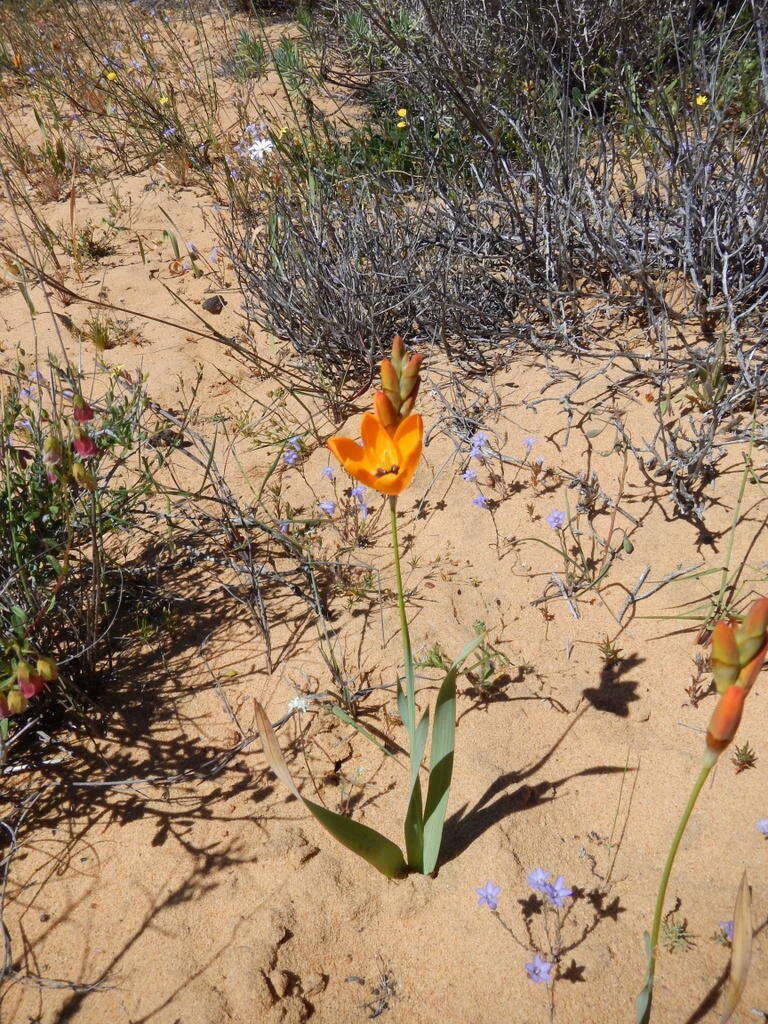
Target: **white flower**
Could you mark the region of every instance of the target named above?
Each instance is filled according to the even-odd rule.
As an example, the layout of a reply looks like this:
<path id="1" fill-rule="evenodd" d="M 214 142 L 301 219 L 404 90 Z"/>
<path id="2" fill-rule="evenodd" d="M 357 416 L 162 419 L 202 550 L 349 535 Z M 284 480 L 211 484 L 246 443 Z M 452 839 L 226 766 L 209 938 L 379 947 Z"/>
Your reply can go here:
<path id="1" fill-rule="evenodd" d="M 293 698 L 287 703 L 287 707 L 290 712 L 297 711 L 303 711 L 305 712 L 310 710 L 310 703 L 307 697 L 299 695 Z"/>

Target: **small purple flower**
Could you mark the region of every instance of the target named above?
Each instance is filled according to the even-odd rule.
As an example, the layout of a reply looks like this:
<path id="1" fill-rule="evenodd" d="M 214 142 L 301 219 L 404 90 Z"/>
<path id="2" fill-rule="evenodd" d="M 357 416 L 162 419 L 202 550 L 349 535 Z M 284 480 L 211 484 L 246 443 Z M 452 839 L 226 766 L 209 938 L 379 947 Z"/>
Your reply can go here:
<path id="1" fill-rule="evenodd" d="M 477 472 L 473 467 L 467 468 L 463 474 L 461 474 L 463 480 L 470 482 L 475 482 L 477 478 Z"/>
<path id="2" fill-rule="evenodd" d="M 214 246 L 211 250 L 208 256 L 208 260 L 213 263 L 217 261 L 219 257 L 220 250 L 218 246 Z"/>
<path id="3" fill-rule="evenodd" d="M 488 509 L 488 499 L 483 495 L 479 493 L 474 497 L 472 502 L 473 506 L 484 509 Z"/>
<path id="4" fill-rule="evenodd" d="M 732 942 L 733 938 L 734 926 L 733 921 L 719 921 L 719 927 L 722 933 L 729 942 Z"/>
<path id="5" fill-rule="evenodd" d="M 331 500 L 325 500 L 318 503 L 319 507 L 328 515 L 330 516 L 334 515 L 337 507 L 336 502 Z"/>
<path id="6" fill-rule="evenodd" d="M 364 502 L 360 502 L 358 509 L 358 513 L 360 518 L 364 520 L 366 519 L 370 513 L 370 509 L 368 505 Z"/>
<path id="7" fill-rule="evenodd" d="M 199 251 L 195 243 L 191 241 L 187 241 L 186 246 L 187 250 L 190 255 L 195 256 L 199 255 Z"/>
<path id="8" fill-rule="evenodd" d="M 283 460 L 288 466 L 293 466 L 297 463 L 298 459 L 298 452 L 292 449 L 287 451 L 283 455 Z"/>
<path id="9" fill-rule="evenodd" d="M 34 393 L 34 387 L 24 387 L 19 390 L 18 395 L 19 399 L 23 401 L 28 401 L 32 400 Z"/>
<path id="10" fill-rule="evenodd" d="M 291 521 L 286 519 L 282 519 L 277 522 L 278 531 L 282 534 L 288 534 L 290 531 Z"/>
<path id="11" fill-rule="evenodd" d="M 174 126 L 170 125 L 163 131 L 163 137 L 167 139 L 172 137 L 177 134 L 177 130 Z"/>
<path id="12" fill-rule="evenodd" d="M 532 436 L 528 436 L 523 440 L 522 445 L 526 453 L 526 454 L 530 454 L 534 446 L 538 442 L 536 438 Z"/>
<path id="13" fill-rule="evenodd" d="M 558 530 L 563 529 L 567 520 L 564 512 L 557 510 L 553 510 L 546 518 L 547 524 L 553 529 Z"/>
<path id="14" fill-rule="evenodd" d="M 470 457 L 478 459 L 482 458 L 482 450 L 489 440 L 489 436 L 483 432 L 476 432 L 470 440 Z"/>
<path id="15" fill-rule="evenodd" d="M 365 493 L 365 487 L 361 484 L 353 486 L 350 490 L 350 496 L 354 498 L 360 502 L 363 500 Z"/>
<path id="16" fill-rule="evenodd" d="M 29 380 L 34 383 L 41 383 L 44 379 L 43 375 L 38 369 L 34 369 L 29 375 Z"/>
<path id="17" fill-rule="evenodd" d="M 757 831 L 761 833 L 763 836 L 768 837 L 768 818 L 763 818 L 758 820 L 756 824 Z"/>
<path id="18" fill-rule="evenodd" d="M 551 979 L 550 976 L 553 964 L 544 960 L 539 954 L 535 954 L 533 961 L 525 965 L 526 971 L 530 980 L 537 983 L 540 982 L 549 983 Z"/>
<path id="19" fill-rule="evenodd" d="M 558 876 L 554 883 L 548 885 L 542 890 L 554 906 L 561 908 L 564 904 L 564 900 L 572 896 L 572 890 L 567 887 L 563 876 Z"/>
<path id="20" fill-rule="evenodd" d="M 330 466 L 326 466 L 321 472 L 321 476 L 329 480 L 334 480 L 334 475 L 333 468 Z"/>
<path id="21" fill-rule="evenodd" d="M 475 890 L 478 895 L 478 906 L 487 905 L 491 911 L 495 911 L 498 906 L 498 899 L 501 887 L 495 885 L 489 880 L 484 887 Z"/>
<path id="22" fill-rule="evenodd" d="M 535 891 L 543 892 L 545 886 L 549 885 L 550 872 L 546 871 L 541 868 L 536 868 L 534 871 L 528 874 L 527 879 L 528 885 Z"/>

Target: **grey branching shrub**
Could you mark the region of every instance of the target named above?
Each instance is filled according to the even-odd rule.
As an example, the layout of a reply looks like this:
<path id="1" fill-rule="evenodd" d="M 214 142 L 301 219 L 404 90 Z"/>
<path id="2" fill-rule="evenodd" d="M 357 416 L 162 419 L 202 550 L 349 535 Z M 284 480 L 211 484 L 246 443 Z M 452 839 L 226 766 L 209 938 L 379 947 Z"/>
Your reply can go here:
<path id="1" fill-rule="evenodd" d="M 357 186 L 342 185 L 333 179 L 315 176 L 313 189 L 299 202 L 283 193 L 275 194 L 266 229 L 259 214 L 239 216 L 228 229 L 228 245 L 252 318 L 276 337 L 290 344 L 301 361 L 320 366 L 325 374 L 363 380 L 386 350 L 392 335 L 398 331 L 419 342 L 434 342 L 445 348 L 452 357 L 473 365 L 484 365 L 488 350 L 496 350 L 510 320 L 506 285 L 487 270 L 480 271 L 484 242 L 471 223 L 457 222 L 450 207 L 427 188 L 407 192 L 391 182 L 368 181 Z"/>

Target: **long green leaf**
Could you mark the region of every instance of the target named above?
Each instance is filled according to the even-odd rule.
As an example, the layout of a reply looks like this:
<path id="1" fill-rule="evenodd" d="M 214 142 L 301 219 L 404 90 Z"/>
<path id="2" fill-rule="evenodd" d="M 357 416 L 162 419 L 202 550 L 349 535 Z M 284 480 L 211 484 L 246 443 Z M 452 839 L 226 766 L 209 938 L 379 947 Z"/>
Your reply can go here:
<path id="1" fill-rule="evenodd" d="M 394 843 L 376 831 L 349 818 L 345 817 L 303 797 L 296 786 L 289 771 L 273 729 L 264 709 L 258 701 L 253 701 L 257 728 L 262 740 L 263 752 L 269 766 L 276 776 L 296 798 L 300 800 L 327 831 L 343 845 L 364 859 L 388 878 L 403 877 L 408 872 L 401 850 Z"/>
<path id="2" fill-rule="evenodd" d="M 636 999 L 636 1018 L 637 1024 L 649 1024 L 652 1004 L 654 976 L 654 959 L 651 948 L 651 935 L 646 931 L 643 937 L 647 958 L 647 966 L 644 986 Z"/>
<path id="3" fill-rule="evenodd" d="M 408 865 L 412 870 L 421 872 L 423 863 L 423 816 L 422 795 L 419 772 L 426 745 L 429 728 L 429 713 L 427 709 L 415 730 L 410 757 L 410 781 L 408 803 L 404 825 L 405 840 Z"/>
<path id="4" fill-rule="evenodd" d="M 386 756 L 392 756 L 391 753 L 382 742 L 377 739 L 365 726 L 355 720 L 351 715 L 338 705 L 334 705 L 330 707 L 330 712 L 341 721 L 351 726 L 355 729 L 365 738 L 383 752 Z"/>
<path id="5" fill-rule="evenodd" d="M 454 759 L 456 718 L 456 679 L 462 664 L 483 640 L 481 634 L 468 643 L 448 670 L 438 693 L 433 722 L 429 780 L 424 813 L 424 840 L 423 870 L 425 874 L 431 874 L 436 866 L 441 845 L 445 818 L 450 792 Z"/>

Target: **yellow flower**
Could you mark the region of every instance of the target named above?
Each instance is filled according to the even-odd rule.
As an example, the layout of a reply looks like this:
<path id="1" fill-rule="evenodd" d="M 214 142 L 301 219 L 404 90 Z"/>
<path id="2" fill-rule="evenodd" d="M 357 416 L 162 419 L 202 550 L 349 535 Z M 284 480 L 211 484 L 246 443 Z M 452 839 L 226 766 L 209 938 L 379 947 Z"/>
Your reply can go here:
<path id="1" fill-rule="evenodd" d="M 106 76 L 107 80 L 112 81 L 116 79 L 116 74 L 114 71 L 110 71 L 106 73 Z"/>
<path id="2" fill-rule="evenodd" d="M 708 99 L 707 95 L 703 94 L 697 94 L 695 102 L 698 107 L 703 107 L 707 105 Z"/>
<path id="3" fill-rule="evenodd" d="M 406 117 L 408 112 L 406 108 L 400 108 L 397 112 L 398 117 L 402 119 Z"/>
<path id="4" fill-rule="evenodd" d="M 397 123 L 397 127 L 398 129 L 402 129 L 407 127 L 407 122 L 403 120 L 402 120 Z"/>
<path id="5" fill-rule="evenodd" d="M 525 80 L 522 85 L 523 92 L 529 96 L 534 90 L 535 86 L 535 82 L 532 80 Z"/>
<path id="6" fill-rule="evenodd" d="M 160 105 L 164 105 L 168 104 L 169 100 L 167 96 L 160 96 L 159 101 Z"/>

